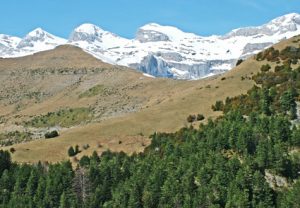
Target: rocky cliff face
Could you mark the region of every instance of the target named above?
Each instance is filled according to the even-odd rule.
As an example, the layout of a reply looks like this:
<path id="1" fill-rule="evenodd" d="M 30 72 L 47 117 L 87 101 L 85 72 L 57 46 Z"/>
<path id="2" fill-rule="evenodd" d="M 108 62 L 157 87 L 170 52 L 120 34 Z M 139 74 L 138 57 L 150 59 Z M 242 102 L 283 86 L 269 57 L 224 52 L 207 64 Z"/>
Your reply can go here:
<path id="1" fill-rule="evenodd" d="M 39 28 L 31 32 L 22 39 L 5 35 L 0 35 L 0 57 L 12 57 L 28 55 L 38 51 L 48 50 L 62 44 L 70 44 L 78 46 L 94 56 L 108 63 L 128 66 L 157 77 L 166 77 L 180 79 L 197 79 L 229 70 L 234 67 L 237 60 L 246 58 L 284 39 L 300 34 L 300 14 L 292 13 L 277 18 L 261 26 L 236 29 L 223 36 L 212 36 L 204 37 L 191 33 L 184 32 L 175 27 L 162 25 L 151 23 L 139 28 L 134 39 L 126 39 L 91 24 L 84 24 L 74 29 L 67 41 L 48 33 Z"/>

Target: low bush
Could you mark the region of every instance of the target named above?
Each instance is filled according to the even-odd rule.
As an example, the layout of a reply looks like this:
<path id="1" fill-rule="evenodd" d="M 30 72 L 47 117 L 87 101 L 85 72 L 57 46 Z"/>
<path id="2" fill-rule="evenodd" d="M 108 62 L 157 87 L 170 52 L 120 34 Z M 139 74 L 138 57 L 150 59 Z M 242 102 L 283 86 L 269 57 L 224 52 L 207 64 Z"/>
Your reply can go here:
<path id="1" fill-rule="evenodd" d="M 205 119 L 204 115 L 202 114 L 198 114 L 197 117 L 197 121 L 201 121 Z"/>
<path id="2" fill-rule="evenodd" d="M 187 122 L 191 123 L 195 121 L 196 120 L 196 116 L 194 115 L 189 115 L 187 118 Z"/>
<path id="3" fill-rule="evenodd" d="M 58 137 L 59 135 L 59 134 L 55 129 L 54 131 L 48 132 L 45 133 L 45 137 L 46 139 Z"/>

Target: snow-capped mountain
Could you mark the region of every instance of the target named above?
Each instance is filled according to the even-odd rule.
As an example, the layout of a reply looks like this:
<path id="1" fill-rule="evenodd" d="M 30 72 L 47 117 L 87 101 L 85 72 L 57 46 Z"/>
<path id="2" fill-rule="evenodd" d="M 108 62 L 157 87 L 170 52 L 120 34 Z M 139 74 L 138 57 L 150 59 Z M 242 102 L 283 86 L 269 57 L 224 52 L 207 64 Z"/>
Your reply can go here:
<path id="1" fill-rule="evenodd" d="M 138 29 L 134 39 L 126 39 L 104 30 L 97 26 L 90 24 L 83 24 L 73 30 L 68 41 L 54 36 L 40 29 L 37 29 L 28 34 L 25 38 L 21 39 L 15 37 L 0 35 L 0 57 L 11 57 L 27 55 L 38 51 L 51 49 L 58 45 L 67 43 L 79 46 L 89 53 L 106 62 L 132 67 L 137 69 L 145 73 L 156 76 L 183 79 L 196 79 L 210 75 L 220 73 L 229 70 L 235 66 L 237 60 L 241 58 L 245 58 L 258 52 L 284 39 L 300 34 L 300 14 L 292 13 L 277 18 L 262 26 L 241 28 L 233 30 L 223 36 L 212 36 L 204 37 L 191 33 L 184 32 L 175 27 L 169 26 L 164 26 L 153 23 L 145 25 Z"/>
<path id="2" fill-rule="evenodd" d="M 91 24 L 83 24 L 78 27 L 74 29 L 69 38 L 68 43 L 75 45 L 82 48 L 86 51 L 92 54 L 96 57 L 106 62 L 110 63 L 115 64 L 117 57 L 111 57 L 115 54 L 110 54 L 110 50 L 114 48 L 119 48 L 125 46 L 129 40 L 118 36 L 110 32 L 106 31 L 95 25 Z"/>
<path id="3" fill-rule="evenodd" d="M 28 55 L 41 51 L 48 50 L 52 49 L 59 45 L 66 44 L 68 40 L 53 35 L 39 28 L 36 29 L 30 32 L 23 38 L 14 37 L 0 34 L 0 51 L 0 56 L 5 58 L 10 57 L 16 57 Z M 5 49 L 1 50 L 1 44 L 5 43 L 5 42 L 9 43 Z M 6 37 L 6 42 L 4 38 L 1 38 L 2 37 Z"/>

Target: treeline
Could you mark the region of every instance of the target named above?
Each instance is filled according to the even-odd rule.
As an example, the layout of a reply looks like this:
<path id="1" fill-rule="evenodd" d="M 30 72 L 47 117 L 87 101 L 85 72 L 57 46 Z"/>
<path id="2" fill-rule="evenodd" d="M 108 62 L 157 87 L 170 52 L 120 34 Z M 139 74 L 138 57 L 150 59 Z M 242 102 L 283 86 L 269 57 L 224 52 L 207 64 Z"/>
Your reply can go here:
<path id="1" fill-rule="evenodd" d="M 208 119 L 207 124 L 201 124 L 198 130 L 192 127 L 184 128 L 174 133 L 156 133 L 151 136 L 152 142 L 143 153 L 135 154 L 129 156 L 124 153 L 114 153 L 107 151 L 100 156 L 95 153 L 90 157 L 85 156 L 81 158 L 76 169 L 72 169 L 71 162 L 65 162 L 54 164 L 19 165 L 11 162 L 9 152 L 0 151 L 0 207 L 91 207 L 112 207 L 179 208 L 204 207 L 223 208 L 241 207 L 245 208 L 292 207 L 300 207 L 300 183 L 299 179 L 300 171 L 300 130 L 296 123 L 297 114 L 295 114 L 300 87 L 300 69 L 292 69 L 292 64 L 279 70 L 266 67 L 261 72 L 253 77 L 257 84 L 247 94 L 232 98 L 227 98 L 225 102 L 220 101 L 214 106 L 215 110 L 223 110 L 225 115 L 215 120 Z M 278 77 L 274 83 L 270 77 Z M 195 115 L 192 120 L 196 119 Z"/>

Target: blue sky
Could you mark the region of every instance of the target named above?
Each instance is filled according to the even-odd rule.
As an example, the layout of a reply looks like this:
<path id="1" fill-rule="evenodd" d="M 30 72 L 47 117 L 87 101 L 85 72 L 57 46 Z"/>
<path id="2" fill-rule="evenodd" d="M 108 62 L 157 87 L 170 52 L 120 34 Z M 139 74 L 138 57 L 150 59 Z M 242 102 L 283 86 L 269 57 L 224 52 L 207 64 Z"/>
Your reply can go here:
<path id="1" fill-rule="evenodd" d="M 147 23 L 154 22 L 165 25 L 172 25 L 188 32 L 193 32 L 200 35 L 221 34 L 226 33 L 235 28 L 246 26 L 262 24 L 278 16 L 293 12 L 300 13 L 300 4 L 299 0 L 2 0 L 1 4 L 0 21 L 0 33 L 22 36 L 37 27 L 41 27 L 52 34 L 67 38 L 72 30 L 79 25 L 87 22 L 95 24 L 105 29 L 125 37 L 130 38 L 134 37 L 137 28 Z"/>

